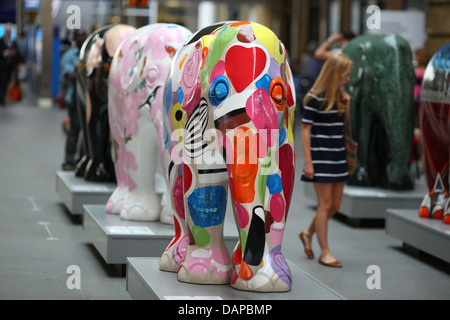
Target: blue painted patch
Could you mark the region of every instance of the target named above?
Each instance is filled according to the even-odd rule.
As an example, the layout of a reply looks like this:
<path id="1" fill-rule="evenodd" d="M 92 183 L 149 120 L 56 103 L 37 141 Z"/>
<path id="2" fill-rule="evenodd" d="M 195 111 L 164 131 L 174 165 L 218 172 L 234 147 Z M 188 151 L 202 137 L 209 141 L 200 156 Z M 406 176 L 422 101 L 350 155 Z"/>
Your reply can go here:
<path id="1" fill-rule="evenodd" d="M 170 136 L 167 127 L 165 119 L 163 122 L 163 132 L 164 138 L 163 136 L 164 142 L 163 140 L 164 145 L 164 149 L 169 149 L 170 145 Z"/>
<path id="2" fill-rule="evenodd" d="M 171 95 L 172 81 L 170 78 L 165 87 L 164 96 L 164 101 L 163 99 L 164 107 L 164 116 L 168 114 L 171 103 Z"/>
<path id="3" fill-rule="evenodd" d="M 256 86 L 258 89 L 263 88 L 269 93 L 270 91 L 270 84 L 272 80 L 272 78 L 267 74 L 265 74 L 261 79 L 256 82 Z"/>
<path id="4" fill-rule="evenodd" d="M 280 176 L 276 174 L 272 174 L 267 177 L 267 186 L 271 195 L 275 194 L 276 193 L 281 193 L 282 191 L 282 182 Z"/>
<path id="5" fill-rule="evenodd" d="M 178 90 L 178 95 L 180 104 L 182 104 L 184 98 L 184 94 L 181 87 L 179 87 Z"/>
<path id="6" fill-rule="evenodd" d="M 213 106 L 217 106 L 221 104 L 228 96 L 229 90 L 229 84 L 227 78 L 223 76 L 219 76 L 213 81 L 210 87 L 209 94 L 209 98 L 210 102 Z"/>
<path id="7" fill-rule="evenodd" d="M 197 188 L 188 198 L 188 206 L 190 215 L 195 225 L 197 225 L 203 228 L 219 225 L 223 222 L 225 216 L 227 200 L 227 193 L 224 187 L 220 186 L 206 186 L 208 187 Z"/>
<path id="8" fill-rule="evenodd" d="M 278 146 L 282 146 L 282 145 L 286 138 L 286 131 L 285 127 L 282 127 L 279 131 L 278 142 Z"/>

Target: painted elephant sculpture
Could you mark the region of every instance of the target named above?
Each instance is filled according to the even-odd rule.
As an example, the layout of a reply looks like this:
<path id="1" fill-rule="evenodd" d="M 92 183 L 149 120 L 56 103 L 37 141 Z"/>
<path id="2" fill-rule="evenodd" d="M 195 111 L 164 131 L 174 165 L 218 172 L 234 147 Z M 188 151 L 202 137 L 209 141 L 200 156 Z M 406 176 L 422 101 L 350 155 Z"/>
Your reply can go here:
<path id="1" fill-rule="evenodd" d="M 449 170 L 450 148 L 450 42 L 436 53 L 427 66 L 422 83 L 422 88 L 420 102 L 420 126 L 422 134 L 424 161 L 426 178 L 428 185 L 429 192 L 426 194 L 419 210 L 420 217 L 426 218 L 443 219 L 444 223 L 450 224 Z"/>
<path id="2" fill-rule="evenodd" d="M 120 43 L 136 28 L 127 25 L 119 24 L 102 28 L 91 37 L 85 41 L 89 41 L 89 49 L 83 53 L 86 57 L 85 71 L 86 75 L 84 86 L 80 89 L 85 91 L 85 122 L 83 134 L 84 134 L 87 148 L 86 154 L 79 166 L 84 168 L 83 175 L 86 181 L 116 182 L 114 167 L 111 152 L 111 144 L 108 117 L 108 95 L 107 88 L 111 59 Z"/>
<path id="3" fill-rule="evenodd" d="M 77 69 L 77 78 L 76 82 L 77 94 L 76 93 L 78 115 L 80 120 L 80 128 L 82 140 L 80 154 L 80 158 L 74 170 L 74 172 L 77 177 L 84 177 L 86 171 L 86 167 L 89 161 L 90 157 L 88 153 L 88 135 L 86 127 L 86 104 L 90 101 L 89 92 L 87 92 L 88 71 L 87 70 L 87 57 L 93 44 L 97 42 L 98 38 L 102 38 L 104 35 L 113 25 L 107 25 L 98 29 L 89 35 L 84 42 L 80 50 L 79 57 L 79 61 Z"/>
<path id="4" fill-rule="evenodd" d="M 358 166 L 349 183 L 350 185 L 375 186 L 390 189 L 410 190 L 415 188 L 415 181 L 409 169 L 410 152 L 412 145 L 414 122 L 414 113 L 413 90 L 415 79 L 411 50 L 407 41 L 398 35 L 366 35 L 358 37 L 349 42 L 343 51 L 354 61 L 354 67 L 347 88 L 352 97 L 350 117 L 353 138 L 359 143 L 358 154 Z"/>
<path id="5" fill-rule="evenodd" d="M 293 129 L 295 113 L 295 94 L 292 74 L 287 60 L 285 47 L 271 30 L 259 24 L 247 21 L 236 22 L 221 22 L 199 30 L 180 49 L 175 56 L 165 88 L 163 117 L 164 131 L 164 141 L 174 217 L 175 236 L 160 259 L 160 270 L 177 272 L 177 280 L 184 282 L 206 284 L 223 284 L 231 282 L 232 287 L 243 290 L 267 292 L 289 291 L 293 282 L 289 267 L 280 250 L 294 185 L 295 163 Z M 227 201 L 228 187 L 232 198 L 234 215 L 239 234 L 239 242 L 231 256 L 224 244 L 223 230 Z"/>
<path id="6" fill-rule="evenodd" d="M 106 210 L 110 213 L 119 213 L 121 218 L 130 220 L 155 221 L 171 224 L 173 220 L 171 209 L 162 210 L 159 198 L 155 191 L 155 178 L 159 153 L 162 164 L 165 168 L 164 151 L 162 144 L 158 142 L 163 140 L 163 129 L 162 120 L 164 87 L 175 52 L 186 40 L 192 33 L 185 28 L 174 24 L 157 23 L 142 27 L 129 35 L 121 44 L 116 52 L 112 61 L 108 85 L 109 115 L 109 121 L 114 150 L 113 156 L 117 182 L 117 186 L 106 204 Z"/>

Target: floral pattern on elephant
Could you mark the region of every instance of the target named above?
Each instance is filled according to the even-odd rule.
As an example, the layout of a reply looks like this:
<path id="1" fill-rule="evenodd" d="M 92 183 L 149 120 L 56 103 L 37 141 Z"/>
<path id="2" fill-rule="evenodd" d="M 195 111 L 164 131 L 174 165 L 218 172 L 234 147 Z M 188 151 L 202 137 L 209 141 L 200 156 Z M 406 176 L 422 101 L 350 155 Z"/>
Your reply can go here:
<path id="1" fill-rule="evenodd" d="M 162 145 L 163 138 L 162 117 L 164 86 L 175 51 L 192 33 L 181 25 L 158 23 L 141 27 L 127 37 L 116 51 L 112 62 L 108 93 L 109 97 L 109 119 L 114 149 L 115 170 L 117 178 L 117 187 L 106 204 L 106 211 L 112 213 L 119 213 L 121 218 L 130 220 L 153 221 L 158 220 L 165 223 L 172 224 L 172 208 L 168 206 L 162 211 L 161 201 L 155 190 L 155 180 L 158 157 L 165 167 L 164 152 Z"/>
<path id="2" fill-rule="evenodd" d="M 295 94 L 293 90 L 293 79 L 284 46 L 271 30 L 259 24 L 247 21 L 218 23 L 200 30 L 180 48 L 175 56 L 165 88 L 163 120 L 164 140 L 170 188 L 173 202 L 185 205 L 178 205 L 174 219 L 176 235 L 160 259 L 160 269 L 176 272 L 179 281 L 204 284 L 230 283 L 234 288 L 255 291 L 289 291 L 292 284 L 292 277 L 288 266 L 281 252 L 281 244 L 293 189 L 295 170 L 295 154 L 293 132 L 295 112 Z M 230 254 L 224 244 L 223 229 L 228 189 L 231 195 L 239 234 L 239 241 L 234 252 Z M 182 186 L 176 186 L 182 175 Z"/>

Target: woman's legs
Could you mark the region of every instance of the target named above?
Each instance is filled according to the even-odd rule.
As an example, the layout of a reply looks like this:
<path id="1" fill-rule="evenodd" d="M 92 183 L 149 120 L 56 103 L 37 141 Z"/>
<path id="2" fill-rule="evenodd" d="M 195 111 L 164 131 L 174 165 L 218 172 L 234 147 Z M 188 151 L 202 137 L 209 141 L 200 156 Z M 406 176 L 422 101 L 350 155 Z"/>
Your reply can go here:
<path id="1" fill-rule="evenodd" d="M 322 251 L 321 256 L 323 262 L 328 263 L 336 261 L 336 260 L 332 255 L 329 248 L 327 234 L 328 220 L 339 210 L 342 198 L 344 183 L 314 183 L 314 185 L 318 201 L 318 205 L 316 213 L 309 226 L 303 233 L 305 241 L 305 249 L 311 249 L 311 243 L 312 237 L 316 232 L 317 234 L 318 241 Z"/>

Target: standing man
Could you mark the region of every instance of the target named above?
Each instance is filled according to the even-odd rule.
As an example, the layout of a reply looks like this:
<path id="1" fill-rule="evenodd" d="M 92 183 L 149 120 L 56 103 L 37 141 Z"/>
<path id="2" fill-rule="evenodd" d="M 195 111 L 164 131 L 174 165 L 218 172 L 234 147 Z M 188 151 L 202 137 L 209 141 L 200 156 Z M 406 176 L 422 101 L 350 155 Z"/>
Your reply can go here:
<path id="1" fill-rule="evenodd" d="M 5 33 L 4 37 L 0 39 L 0 106 L 4 107 L 5 105 L 8 87 L 11 77 L 17 66 L 19 56 L 18 51 L 17 44 L 11 40 L 12 24 L 8 23 L 5 29 Z"/>
<path id="2" fill-rule="evenodd" d="M 63 83 L 63 87 L 65 91 L 64 96 L 64 104 L 68 111 L 68 116 L 70 119 L 70 129 L 68 129 L 65 150 L 65 161 L 62 166 L 62 170 L 74 170 L 77 161 L 76 157 L 77 149 L 80 133 L 80 121 L 77 110 L 76 95 L 76 88 L 77 68 L 79 60 L 79 52 L 87 36 L 86 31 L 81 29 L 74 30 L 74 37 L 75 45 L 65 52 L 61 59 L 61 76 Z"/>

